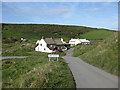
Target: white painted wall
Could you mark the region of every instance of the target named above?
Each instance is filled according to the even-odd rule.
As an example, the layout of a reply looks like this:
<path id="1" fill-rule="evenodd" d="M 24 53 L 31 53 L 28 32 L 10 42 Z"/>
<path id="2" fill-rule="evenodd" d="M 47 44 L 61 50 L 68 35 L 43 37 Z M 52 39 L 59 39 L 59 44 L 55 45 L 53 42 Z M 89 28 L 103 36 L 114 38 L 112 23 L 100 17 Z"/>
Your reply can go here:
<path id="1" fill-rule="evenodd" d="M 64 38 L 59 39 L 63 42 L 61 43 L 65 43 L 63 44 L 67 43 L 62 39 Z"/>
<path id="2" fill-rule="evenodd" d="M 35 43 L 39 45 L 35 48 L 35 51 L 45 52 L 50 53 L 54 52 L 48 48 L 47 45 L 47 43 L 43 40 L 45 39 L 40 39 L 42 40 L 39 40 Z"/>
<path id="3" fill-rule="evenodd" d="M 85 39 L 79 39 L 82 44 L 90 44 L 90 41 Z"/>
<path id="4" fill-rule="evenodd" d="M 86 44 L 90 44 L 90 41 L 85 39 L 71 39 L 69 42 L 69 44 L 74 45 L 81 44 L 79 43 Z"/>
<path id="5" fill-rule="evenodd" d="M 82 42 L 79 41 L 79 39 L 71 39 L 69 42 L 69 44 L 76 45 Z"/>

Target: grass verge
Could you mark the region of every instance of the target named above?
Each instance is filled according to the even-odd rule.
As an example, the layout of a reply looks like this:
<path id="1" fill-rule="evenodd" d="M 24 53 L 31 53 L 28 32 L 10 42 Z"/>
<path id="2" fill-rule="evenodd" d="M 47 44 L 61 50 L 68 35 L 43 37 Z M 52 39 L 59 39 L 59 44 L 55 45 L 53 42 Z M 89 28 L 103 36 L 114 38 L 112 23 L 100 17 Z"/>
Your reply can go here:
<path id="1" fill-rule="evenodd" d="M 86 62 L 102 69 L 108 72 L 113 74 L 118 75 L 118 37 L 116 32 L 115 32 L 107 38 L 105 39 L 101 42 L 95 43 L 97 44 L 85 45 L 80 45 L 75 47 L 73 56 L 75 56 L 79 57 Z"/>

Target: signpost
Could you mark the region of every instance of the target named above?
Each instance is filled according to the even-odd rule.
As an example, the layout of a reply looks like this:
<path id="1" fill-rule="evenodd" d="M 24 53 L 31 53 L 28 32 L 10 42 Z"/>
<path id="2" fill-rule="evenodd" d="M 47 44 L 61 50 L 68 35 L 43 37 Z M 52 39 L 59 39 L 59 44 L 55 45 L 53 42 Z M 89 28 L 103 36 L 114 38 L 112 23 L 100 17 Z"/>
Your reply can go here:
<path id="1" fill-rule="evenodd" d="M 58 60 L 59 54 L 48 54 L 49 60 L 49 62 L 51 57 L 56 57 L 57 58 L 57 62 Z"/>

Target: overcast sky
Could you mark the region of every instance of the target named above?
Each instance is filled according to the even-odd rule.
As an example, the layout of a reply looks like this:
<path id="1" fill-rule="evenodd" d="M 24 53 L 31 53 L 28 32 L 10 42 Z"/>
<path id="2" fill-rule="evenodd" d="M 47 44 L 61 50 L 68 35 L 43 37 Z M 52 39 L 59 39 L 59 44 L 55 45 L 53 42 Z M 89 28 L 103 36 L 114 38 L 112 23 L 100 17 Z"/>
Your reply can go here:
<path id="1" fill-rule="evenodd" d="M 54 24 L 71 25 L 75 25 L 91 27 L 104 28 L 113 30 L 117 30 L 118 28 L 118 2 L 70 2 L 72 3 L 68 2 L 3 2 L 2 5 L 2 22 L 5 23 L 29 23 L 46 24 Z"/>

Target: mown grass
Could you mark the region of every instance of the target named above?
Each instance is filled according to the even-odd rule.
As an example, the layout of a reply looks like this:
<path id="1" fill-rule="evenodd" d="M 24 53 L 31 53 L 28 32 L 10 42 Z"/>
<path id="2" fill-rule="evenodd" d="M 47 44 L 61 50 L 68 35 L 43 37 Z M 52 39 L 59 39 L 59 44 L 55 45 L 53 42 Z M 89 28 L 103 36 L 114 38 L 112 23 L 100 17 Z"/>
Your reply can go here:
<path id="1" fill-rule="evenodd" d="M 107 37 L 109 38 L 104 39 L 103 41 L 96 44 L 97 45 L 92 44 L 94 45 L 90 44 L 92 45 L 82 45 L 76 46 L 74 50 L 74 54 L 72 55 L 77 56 L 79 57 L 86 62 L 102 69 L 108 72 L 113 74 L 118 75 L 118 37 L 117 32 L 115 32 L 111 35 Z"/>
<path id="2" fill-rule="evenodd" d="M 58 62 L 55 58 L 52 58 L 52 61 L 49 61 L 46 53 L 32 52 L 30 53 L 33 55 L 23 59 L 8 59 L 2 60 L 2 71 L 3 75 L 2 76 L 3 80 L 2 84 L 3 88 L 75 88 L 75 86 L 73 78 L 71 73 L 67 65 L 64 60 L 60 57 Z"/>
<path id="3" fill-rule="evenodd" d="M 105 39 L 111 35 L 114 34 L 112 33 L 116 31 L 104 30 L 96 30 L 94 31 L 88 32 L 84 34 L 81 34 L 80 37 L 81 38 L 94 39 Z"/>

